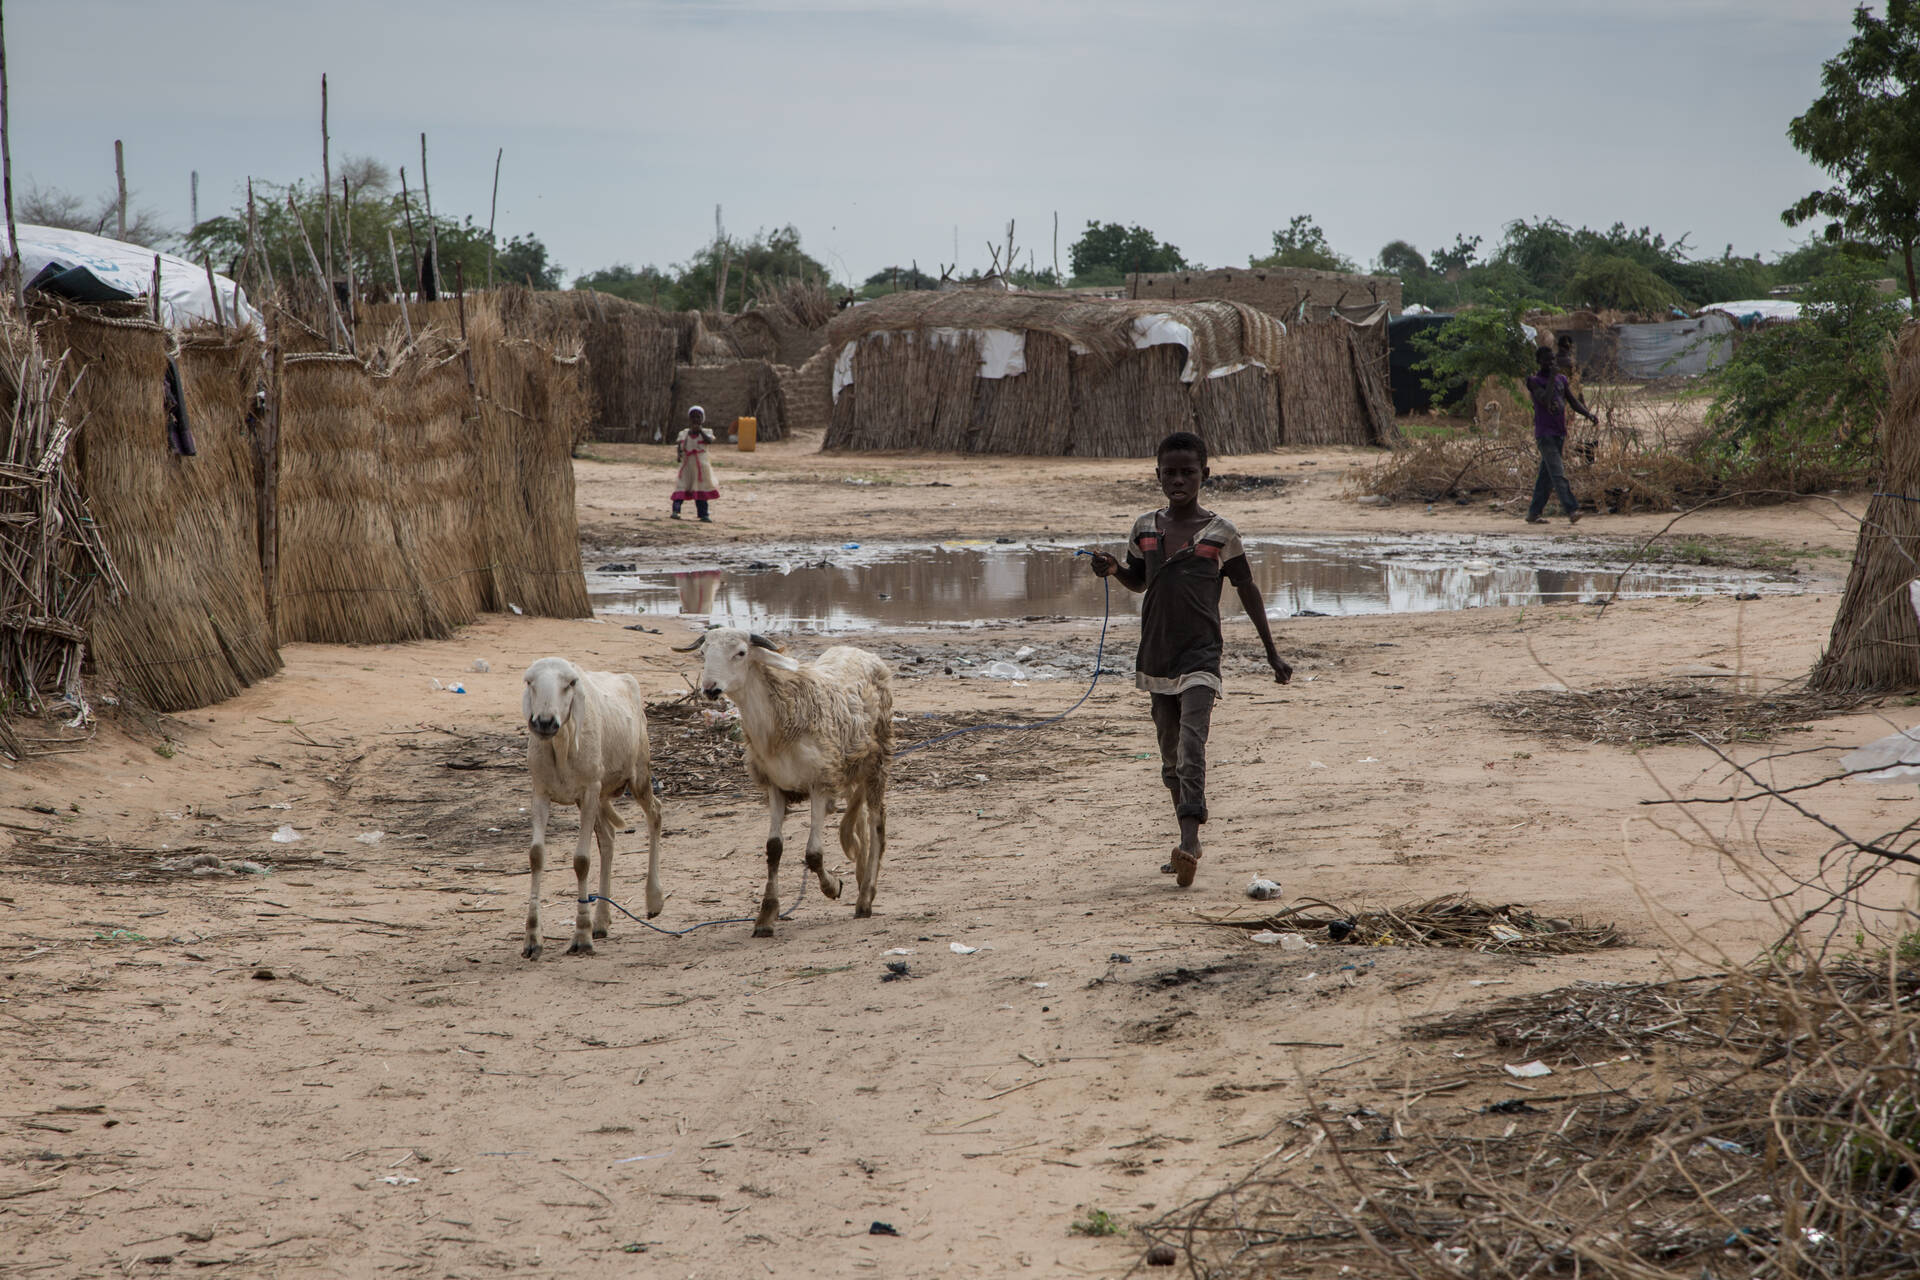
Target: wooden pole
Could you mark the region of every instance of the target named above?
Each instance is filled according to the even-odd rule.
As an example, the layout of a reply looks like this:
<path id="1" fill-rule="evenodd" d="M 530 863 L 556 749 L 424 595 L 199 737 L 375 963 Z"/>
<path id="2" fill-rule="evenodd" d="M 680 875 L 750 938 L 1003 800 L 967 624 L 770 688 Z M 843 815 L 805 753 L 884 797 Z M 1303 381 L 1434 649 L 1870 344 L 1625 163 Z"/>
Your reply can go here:
<path id="1" fill-rule="evenodd" d="M 276 334 L 270 340 L 270 378 L 265 418 L 254 438 L 257 484 L 256 501 L 257 535 L 269 641 L 277 647 L 278 516 L 277 511 L 281 456 L 280 443 L 285 361 L 283 347 Z"/>
<path id="2" fill-rule="evenodd" d="M 277 293 L 271 261 L 264 244 L 260 241 L 255 206 L 255 196 L 250 176 L 247 183 L 248 201 L 248 220 L 249 254 L 257 253 L 263 268 L 268 294 Z"/>
<path id="3" fill-rule="evenodd" d="M 403 211 L 409 236 L 412 271 L 411 277 L 413 290 L 418 291 L 421 287 L 421 276 L 419 254 L 411 213 L 410 202 L 404 169 L 404 165 L 399 169 L 403 198 Z"/>
<path id="4" fill-rule="evenodd" d="M 488 228 L 488 264 L 487 287 L 491 290 L 494 280 L 494 261 L 495 253 L 494 240 L 495 222 L 500 171 L 504 148 L 502 147 L 497 150 Z"/>
<path id="5" fill-rule="evenodd" d="M 352 340 L 340 316 L 336 296 L 329 280 L 322 274 L 321 265 L 311 240 L 300 217 L 293 194 L 290 190 L 287 195 L 288 206 L 298 228 L 311 265 L 320 281 L 331 323 L 329 341 L 331 347 L 335 330 L 345 341 L 347 350 L 352 351 Z"/>
<path id="6" fill-rule="evenodd" d="M 348 312 L 350 320 L 357 321 L 358 307 L 357 279 L 355 273 L 352 234 L 352 210 L 350 181 L 344 175 L 342 181 L 343 193 L 344 241 L 343 245 L 344 265 L 348 291 Z"/>
<path id="7" fill-rule="evenodd" d="M 123 141 L 116 139 L 114 144 L 117 187 L 117 238 L 124 241 L 126 233 L 127 195 L 125 174 Z"/>
<path id="8" fill-rule="evenodd" d="M 437 248 L 437 232 L 431 203 L 430 184 L 427 165 L 427 134 L 421 132 L 421 172 L 423 197 L 428 225 L 429 259 L 426 287 L 430 300 L 438 297 L 441 290 L 441 263 Z"/>
<path id="9" fill-rule="evenodd" d="M 217 289 L 215 276 L 211 266 L 210 255 L 203 255 L 203 265 L 206 275 L 213 306 L 216 323 L 224 328 L 226 323 Z"/>
<path id="10" fill-rule="evenodd" d="M 397 256 L 397 250 L 390 225 L 387 231 L 391 263 L 396 285 L 396 292 L 403 316 L 403 321 L 409 345 L 413 342 L 413 335 L 408 308 L 406 286 L 401 276 Z"/>
<path id="11" fill-rule="evenodd" d="M 199 225 L 198 209 L 198 171 L 193 169 L 190 173 L 190 229 Z"/>
<path id="12" fill-rule="evenodd" d="M 1059 248 L 1058 244 L 1059 230 L 1058 214 L 1056 209 L 1053 214 L 1053 265 L 1056 287 L 1064 287 L 1066 282 L 1061 273 L 1059 258 Z"/>
<path id="13" fill-rule="evenodd" d="M 331 294 L 333 274 L 333 239 L 328 121 L 328 95 L 327 76 L 323 73 L 321 80 L 321 118 L 323 174 L 323 226 L 324 262 L 323 284 Z"/>
<path id="14" fill-rule="evenodd" d="M 462 354 L 470 395 L 478 396 L 470 345 L 468 339 L 466 320 L 464 308 L 464 279 L 463 264 L 456 260 L 456 295 L 457 309 L 462 345 Z"/>
<path id="15" fill-rule="evenodd" d="M 152 318 L 156 324 L 162 323 L 162 311 L 160 290 L 161 286 L 161 256 L 156 252 L 153 261 L 153 268 L 151 282 L 151 298 Z"/>
<path id="16" fill-rule="evenodd" d="M 3 190 L 8 241 L 7 249 L 16 301 L 25 322 L 24 268 L 18 245 L 13 198 L 10 147 L 10 122 L 5 53 L 4 24 L 4 0 L 0 0 L 0 186 Z"/>

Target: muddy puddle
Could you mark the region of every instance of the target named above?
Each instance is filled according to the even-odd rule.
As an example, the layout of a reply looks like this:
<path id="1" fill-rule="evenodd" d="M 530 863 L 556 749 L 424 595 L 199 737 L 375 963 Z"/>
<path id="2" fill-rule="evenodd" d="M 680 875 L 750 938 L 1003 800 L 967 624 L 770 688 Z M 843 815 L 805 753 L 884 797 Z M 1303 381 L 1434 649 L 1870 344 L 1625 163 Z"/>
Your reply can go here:
<path id="1" fill-rule="evenodd" d="M 1117 547 L 1113 543 L 1047 544 L 962 541 L 932 544 L 731 547 L 711 554 L 638 552 L 592 562 L 586 577 L 594 608 L 603 614 L 693 620 L 772 632 L 834 633 L 971 627 L 1023 617 L 1099 618 L 1103 590 L 1075 546 Z M 1604 599 L 1617 586 L 1622 599 L 1685 595 L 1798 592 L 1801 586 L 1776 574 L 1720 568 L 1662 567 L 1622 573 L 1632 549 L 1578 540 L 1465 535 L 1392 538 L 1361 536 L 1249 540 L 1247 553 L 1272 618 L 1399 613 Z M 1114 616 L 1137 614 L 1138 597 L 1115 588 Z"/>

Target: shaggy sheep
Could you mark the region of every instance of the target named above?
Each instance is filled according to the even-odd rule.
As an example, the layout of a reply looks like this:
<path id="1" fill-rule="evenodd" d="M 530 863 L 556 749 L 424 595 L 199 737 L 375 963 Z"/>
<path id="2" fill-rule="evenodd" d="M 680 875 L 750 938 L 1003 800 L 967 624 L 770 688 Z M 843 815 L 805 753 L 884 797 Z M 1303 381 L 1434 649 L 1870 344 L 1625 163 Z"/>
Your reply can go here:
<path id="1" fill-rule="evenodd" d="M 533 785 L 530 897 L 523 957 L 536 960 L 542 951 L 539 914 L 549 805 L 555 803 L 579 806 L 581 817 L 579 838 L 573 862 L 577 883 L 576 924 L 569 954 L 593 954 L 593 939 L 606 938 L 611 916 L 609 904 L 614 831 L 624 826 L 611 804 L 614 797 L 628 787 L 646 815 L 649 840 L 646 904 L 649 918 L 660 913 L 664 901 L 659 882 L 661 810 L 651 788 L 649 745 L 641 687 L 632 675 L 582 671 L 564 658 L 550 657 L 536 661 L 526 672 L 523 711 L 529 732 L 528 765 Z M 600 852 L 599 896 L 589 925 L 587 881 L 592 843 L 597 836 Z"/>
<path id="2" fill-rule="evenodd" d="M 770 937 L 779 911 L 777 873 L 783 850 L 782 830 L 788 803 L 811 799 L 811 826 L 806 847 L 806 862 L 827 898 L 839 898 L 841 879 L 823 867 L 822 835 L 829 798 L 837 798 L 844 808 L 840 824 L 841 847 L 853 864 L 857 883 L 856 918 L 870 917 L 880 863 L 886 846 L 885 787 L 892 738 L 890 668 L 871 653 L 848 646 L 831 647 L 810 664 L 797 663 L 760 635 L 734 629 L 709 630 L 681 653 L 704 649 L 703 692 L 711 699 L 726 694 L 739 709 L 749 778 L 769 795 L 770 825 L 766 848 L 768 876 L 753 936 Z"/>

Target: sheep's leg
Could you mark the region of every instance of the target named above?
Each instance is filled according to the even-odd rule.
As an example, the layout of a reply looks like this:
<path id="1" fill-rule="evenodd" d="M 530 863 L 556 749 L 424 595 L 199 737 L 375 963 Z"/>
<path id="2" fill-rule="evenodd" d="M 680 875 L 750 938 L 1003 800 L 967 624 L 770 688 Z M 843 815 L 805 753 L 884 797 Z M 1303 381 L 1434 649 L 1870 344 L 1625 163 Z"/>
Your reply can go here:
<path id="1" fill-rule="evenodd" d="M 664 905 L 664 896 L 659 877 L 660 843 L 662 823 L 662 809 L 652 791 L 650 778 L 642 778 L 634 789 L 634 794 L 644 813 L 648 831 L 649 851 L 646 890 L 647 916 L 652 918 L 660 914 Z"/>
<path id="2" fill-rule="evenodd" d="M 602 797 L 594 830 L 600 851 L 598 900 L 593 904 L 592 921 L 592 939 L 599 940 L 608 936 L 612 912 L 609 900 L 612 888 L 611 877 L 614 849 L 614 835 L 623 826 L 610 797 Z"/>
<path id="3" fill-rule="evenodd" d="M 811 822 L 805 856 L 807 869 L 816 875 L 822 893 L 829 899 L 838 899 L 842 888 L 840 876 L 825 869 L 823 854 L 823 834 L 827 811 L 831 798 L 830 794 L 816 789 L 811 796 Z"/>
<path id="4" fill-rule="evenodd" d="M 580 797 L 581 822 L 573 863 L 576 880 L 576 918 L 573 938 L 568 950 L 569 955 L 589 955 L 594 954 L 588 898 L 588 877 L 591 870 L 591 853 L 596 834 L 601 825 L 597 801 L 592 788 Z M 609 832 L 608 849 L 612 845 Z"/>
<path id="5" fill-rule="evenodd" d="M 770 819 L 769 833 L 766 845 L 767 879 L 759 912 L 754 925 L 753 937 L 771 937 L 779 911 L 777 876 L 783 850 L 782 830 L 786 811 L 786 798 L 778 787 L 770 786 L 768 790 Z"/>
<path id="6" fill-rule="evenodd" d="M 856 904 L 856 917 L 870 917 L 882 857 L 886 847 L 885 818 L 884 778 L 875 778 L 866 784 L 866 813 L 868 824 L 865 870 Z"/>
<path id="7" fill-rule="evenodd" d="M 868 836 L 870 819 L 862 790 L 856 785 L 845 797 L 845 809 L 840 820 L 840 841 L 844 853 L 854 864 L 857 888 L 855 918 L 865 918 L 871 916 L 872 884 L 872 869 L 869 863 L 870 843 Z"/>
<path id="8" fill-rule="evenodd" d="M 540 913 L 541 884 L 544 861 L 546 831 L 549 813 L 548 798 L 536 788 L 532 808 L 532 837 L 529 856 L 530 870 L 530 894 L 523 951 L 523 958 L 536 961 L 541 954 Z"/>

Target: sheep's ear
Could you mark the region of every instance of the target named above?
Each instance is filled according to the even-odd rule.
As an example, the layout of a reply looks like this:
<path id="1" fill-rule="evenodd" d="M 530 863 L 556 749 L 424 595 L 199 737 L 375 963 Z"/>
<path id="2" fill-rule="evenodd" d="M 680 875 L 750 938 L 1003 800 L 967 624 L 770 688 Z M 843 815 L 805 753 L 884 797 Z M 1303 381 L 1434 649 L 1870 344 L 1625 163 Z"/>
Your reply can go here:
<path id="1" fill-rule="evenodd" d="M 750 633 L 750 642 L 753 646 L 775 652 L 782 652 L 781 647 L 765 637 L 757 633 Z"/>
<path id="2" fill-rule="evenodd" d="M 684 653 L 698 651 L 703 647 L 706 637 L 706 632 L 701 632 L 689 646 L 673 646 L 671 651 Z"/>

